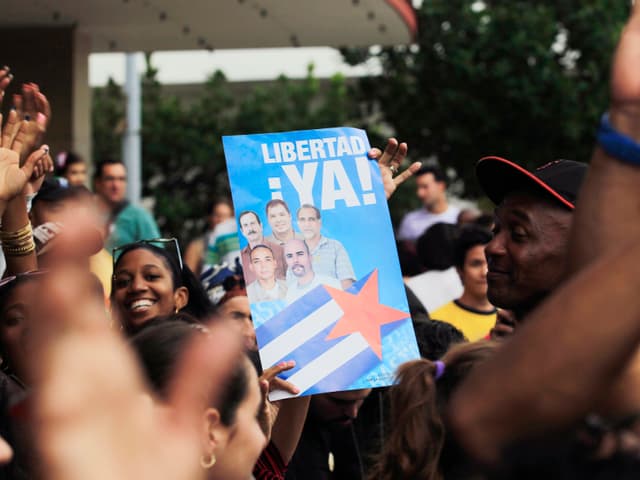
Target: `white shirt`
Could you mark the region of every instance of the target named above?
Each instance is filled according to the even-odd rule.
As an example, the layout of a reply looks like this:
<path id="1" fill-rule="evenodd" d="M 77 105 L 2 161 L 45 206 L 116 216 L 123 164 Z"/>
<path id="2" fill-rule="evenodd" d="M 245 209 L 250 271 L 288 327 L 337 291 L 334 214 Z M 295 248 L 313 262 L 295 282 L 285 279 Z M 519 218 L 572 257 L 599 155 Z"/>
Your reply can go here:
<path id="1" fill-rule="evenodd" d="M 463 286 L 455 267 L 450 267 L 449 269 L 441 271 L 435 270 L 428 271 L 419 275 L 412 277 L 406 281 L 407 286 L 413 291 L 426 309 L 430 313 L 445 304 L 460 297 L 463 292 Z"/>
<path id="2" fill-rule="evenodd" d="M 407 213 L 401 223 L 398 232 L 398 240 L 406 240 L 415 241 L 431 226 L 436 223 L 443 223 L 456 224 L 460 209 L 450 204 L 444 212 L 436 214 L 430 212 L 424 208 Z"/>
<path id="3" fill-rule="evenodd" d="M 318 274 L 314 274 L 312 281 L 307 284 L 301 286 L 296 279 L 288 285 L 287 293 L 285 299 L 285 303 L 288 304 L 292 303 L 300 297 L 307 293 L 319 285 L 327 285 L 338 289 L 342 289 L 341 282 L 337 279 L 329 276 Z"/>

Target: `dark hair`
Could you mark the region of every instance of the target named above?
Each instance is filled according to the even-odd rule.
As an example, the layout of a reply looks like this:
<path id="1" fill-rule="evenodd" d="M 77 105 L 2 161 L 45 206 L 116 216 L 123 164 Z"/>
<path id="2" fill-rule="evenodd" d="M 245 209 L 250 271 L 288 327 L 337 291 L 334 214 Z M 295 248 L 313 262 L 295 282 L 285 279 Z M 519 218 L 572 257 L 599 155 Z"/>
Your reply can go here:
<path id="1" fill-rule="evenodd" d="M 238 217 L 238 221 L 240 222 L 242 217 L 248 214 L 252 214 L 256 217 L 257 221 L 261 226 L 262 224 L 261 220 L 259 216 L 255 211 L 251 210 L 243 210 Z"/>
<path id="2" fill-rule="evenodd" d="M 450 348 L 454 344 L 466 342 L 466 339 L 461 331 L 451 324 L 442 321 L 434 320 L 428 320 L 414 323 L 414 330 L 421 357 L 433 361 L 440 359 Z"/>
<path id="3" fill-rule="evenodd" d="M 207 214 L 208 215 L 212 214 L 215 208 L 219 205 L 225 205 L 229 207 L 232 211 L 232 213 L 234 209 L 231 200 L 225 197 L 221 197 L 213 200 L 207 203 L 206 215 Z"/>
<path id="4" fill-rule="evenodd" d="M 77 154 L 73 152 L 61 152 L 56 156 L 54 164 L 55 164 L 55 175 L 64 177 L 67 173 L 70 166 L 74 164 L 85 163 L 83 159 Z"/>
<path id="5" fill-rule="evenodd" d="M 313 205 L 309 204 L 302 204 L 298 209 L 296 213 L 296 219 L 299 215 L 301 210 L 305 208 L 309 208 L 314 210 L 318 219 L 321 219 L 321 214 L 319 209 Z"/>
<path id="6" fill-rule="evenodd" d="M 491 241 L 492 235 L 485 228 L 470 224 L 472 225 L 467 225 L 460 229 L 460 231 L 454 243 L 454 265 L 460 269 L 463 269 L 465 263 L 467 252 L 472 248 L 479 245 L 486 245 Z"/>
<path id="7" fill-rule="evenodd" d="M 447 178 L 444 172 L 438 165 L 431 164 L 429 165 L 425 165 L 420 168 L 414 175 L 417 177 L 427 174 L 431 174 L 434 176 L 434 180 L 438 182 L 446 182 Z"/>
<path id="8" fill-rule="evenodd" d="M 202 285 L 190 269 L 185 265 L 180 269 L 177 259 L 169 250 L 147 243 L 133 243 L 122 249 L 114 265 L 114 273 L 125 255 L 135 250 L 144 249 L 149 251 L 156 256 L 160 258 L 171 273 L 174 291 L 180 287 L 186 287 L 189 293 L 189 299 L 187 304 L 182 311 L 194 317 L 200 321 L 207 320 L 214 312 L 215 308 L 209 299 Z M 112 302 L 114 301 L 115 289 L 114 280 L 112 277 L 112 291 L 111 296 Z"/>
<path id="9" fill-rule="evenodd" d="M 252 254 L 256 249 L 261 248 L 267 249 L 272 253 L 270 254 L 274 255 L 273 250 L 271 247 L 265 244 L 259 244 L 250 249 L 250 259 L 252 258 Z"/>
<path id="10" fill-rule="evenodd" d="M 123 165 L 126 170 L 126 166 L 123 161 L 117 159 L 111 158 L 106 158 L 96 163 L 93 177 L 94 181 L 100 179 L 103 174 L 104 167 L 108 165 L 113 165 L 118 164 Z"/>
<path id="11" fill-rule="evenodd" d="M 400 265 L 401 272 L 403 276 L 412 277 L 424 272 L 424 268 L 422 265 L 414 248 L 410 248 L 408 242 L 398 241 L 396 243 Z"/>
<path id="12" fill-rule="evenodd" d="M 46 178 L 37 194 L 33 199 L 32 206 L 33 209 L 38 203 L 55 203 L 65 201 L 70 199 L 91 201 L 93 197 L 90 191 L 85 186 L 68 186 L 61 184 L 56 178 Z"/>
<path id="13" fill-rule="evenodd" d="M 195 335 L 204 334 L 202 327 L 198 328 L 185 322 L 168 320 L 143 329 L 131 339 L 131 344 L 140 359 L 144 374 L 155 392 L 163 399 L 167 399 L 168 389 L 175 375 L 179 359 Z M 238 406 L 247 395 L 249 379 L 246 372 L 245 364 L 241 361 L 237 363 L 224 389 L 218 405 L 221 423 L 226 426 L 231 426 L 234 422 Z"/>
<path id="14" fill-rule="evenodd" d="M 281 199 L 271 199 L 266 205 L 265 210 L 265 212 L 268 216 L 268 210 L 272 207 L 279 205 L 283 206 L 283 207 L 290 215 L 290 211 L 288 205 Z"/>
<path id="15" fill-rule="evenodd" d="M 412 361 L 402 364 L 397 371 L 397 383 L 390 391 L 391 409 L 389 423 L 392 427 L 376 464 L 369 478 L 379 480 L 400 480 L 409 479 L 436 480 L 455 477 L 448 475 L 449 471 L 464 469 L 465 459 L 458 455 L 455 459 L 448 451 L 443 417 L 443 413 L 454 391 L 475 365 L 485 360 L 496 350 L 497 344 L 488 340 L 454 346 L 443 358 L 445 369 L 443 375 L 436 381 L 434 377 L 436 370 L 436 363 L 425 359 Z"/>
<path id="16" fill-rule="evenodd" d="M 445 223 L 436 223 L 427 229 L 417 240 L 416 245 L 419 260 L 427 270 L 445 270 L 454 265 L 454 255 L 453 246 L 458 233 L 458 229 L 456 225 Z"/>
<path id="17" fill-rule="evenodd" d="M 472 222 L 473 224 L 486 229 L 491 230 L 495 220 L 493 214 L 487 213 L 482 213 Z"/>

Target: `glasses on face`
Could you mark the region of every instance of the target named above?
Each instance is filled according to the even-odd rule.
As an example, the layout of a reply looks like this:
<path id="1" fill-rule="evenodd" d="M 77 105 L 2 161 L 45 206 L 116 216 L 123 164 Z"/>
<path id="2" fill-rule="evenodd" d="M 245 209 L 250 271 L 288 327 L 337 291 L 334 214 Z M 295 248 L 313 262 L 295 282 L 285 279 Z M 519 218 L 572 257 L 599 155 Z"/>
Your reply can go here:
<path id="1" fill-rule="evenodd" d="M 2 278 L 0 281 L 0 291 L 18 279 L 23 278 L 28 278 L 40 276 L 49 272 L 46 270 L 33 270 Z"/>
<path id="2" fill-rule="evenodd" d="M 165 250 L 169 250 L 177 261 L 181 272 L 183 269 L 183 261 L 177 238 L 174 237 L 170 238 L 161 238 L 137 241 L 117 247 L 112 250 L 113 265 L 113 269 L 115 273 L 115 266 L 123 251 L 128 249 L 135 245 L 151 245 Z"/>

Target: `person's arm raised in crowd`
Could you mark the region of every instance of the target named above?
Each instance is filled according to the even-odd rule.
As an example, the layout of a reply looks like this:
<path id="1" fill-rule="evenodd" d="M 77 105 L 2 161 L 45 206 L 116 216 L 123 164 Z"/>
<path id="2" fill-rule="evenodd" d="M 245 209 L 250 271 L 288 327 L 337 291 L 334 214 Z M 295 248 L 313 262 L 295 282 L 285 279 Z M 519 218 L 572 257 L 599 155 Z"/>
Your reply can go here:
<path id="1" fill-rule="evenodd" d="M 30 404 L 34 422 L 38 426 L 35 437 L 44 479 L 49 480 L 153 479 L 168 478 L 175 480 L 204 480 L 207 471 L 198 464 L 202 447 L 202 415 L 211 400 L 219 397 L 241 354 L 240 338 L 223 324 L 209 326 L 209 334 L 198 336 L 177 367 L 174 381 L 169 390 L 170 409 L 153 404 L 134 354 L 120 334 L 98 319 L 103 316 L 104 306 L 92 291 L 84 271 L 68 267 L 50 272 L 42 282 L 35 305 L 36 311 L 47 322 L 34 322 L 31 328 L 33 350 L 29 358 L 34 388 Z M 203 382 L 203 378 L 216 381 Z"/>
<path id="2" fill-rule="evenodd" d="M 265 407 L 269 422 L 267 436 L 276 447 L 285 465 L 289 463 L 297 447 L 307 415 L 310 400 L 310 396 L 293 398 L 277 401 L 272 403 L 267 398 L 269 391 L 276 390 L 283 390 L 293 395 L 299 394 L 299 389 L 289 382 L 277 377 L 279 373 L 289 370 L 295 366 L 294 361 L 280 363 L 265 370 L 260 378 L 261 384 L 265 398 Z"/>
<path id="3" fill-rule="evenodd" d="M 635 220 L 640 206 L 640 167 L 627 165 L 606 155 L 596 147 L 591 168 L 577 204 L 570 247 L 571 269 L 576 273 L 527 319 L 512 338 L 495 356 L 473 371 L 454 397 L 449 411 L 451 424 L 460 442 L 481 462 L 496 463 L 505 448 L 516 441 L 568 427 L 597 406 L 603 397 L 612 397 L 614 381 L 620 381 L 620 374 L 632 358 L 640 341 L 640 297 L 637 293 L 637 282 L 640 272 L 640 227 Z M 636 3 L 630 20 L 622 36 L 615 58 L 611 79 L 612 101 L 610 112 L 612 125 L 622 132 L 640 141 L 640 4 Z M 618 403 L 618 407 L 638 409 L 636 376 L 626 377 L 626 405 Z"/>
<path id="4" fill-rule="evenodd" d="M 408 149 L 407 144 L 403 142 L 399 143 L 395 138 L 390 138 L 383 153 L 379 148 L 372 148 L 368 153 L 369 158 L 377 160 L 380 169 L 386 197 L 388 200 L 400 185 L 418 171 L 421 166 L 421 162 L 414 162 L 400 174 L 399 170 L 406 157 Z"/>
<path id="5" fill-rule="evenodd" d="M 34 270 L 38 267 L 27 209 L 27 196 L 33 197 L 42 184 L 45 174 L 53 170 L 53 163 L 46 145 L 35 150 L 35 145 L 42 140 L 51 111 L 47 100 L 35 84 L 23 85 L 23 96 L 15 95 L 14 102 L 21 107 L 11 111 L 3 128 L 2 147 L 12 150 L 18 157 L 18 164 L 24 164 L 22 174 L 15 179 L 18 183 L 10 187 L 13 194 L 7 197 L 5 207 L 2 213 L 2 233 L 0 234 L 7 263 L 7 272 L 11 274 Z M 5 77 L 0 83 L 0 87 L 6 88 L 10 80 L 6 82 L 7 70 L 2 69 L 0 74 L 4 73 Z M 29 173 L 26 184 L 23 177 Z M 17 191 L 18 185 L 22 185 L 22 190 Z M 27 113 L 23 113 L 22 106 Z"/>

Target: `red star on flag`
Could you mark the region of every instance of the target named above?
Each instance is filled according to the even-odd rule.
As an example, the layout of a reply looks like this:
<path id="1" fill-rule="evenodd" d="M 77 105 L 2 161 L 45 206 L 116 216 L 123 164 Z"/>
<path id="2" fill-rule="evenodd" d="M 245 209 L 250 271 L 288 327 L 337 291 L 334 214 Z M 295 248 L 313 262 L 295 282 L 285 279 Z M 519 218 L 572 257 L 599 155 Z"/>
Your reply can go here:
<path id="1" fill-rule="evenodd" d="M 405 312 L 379 303 L 378 276 L 378 270 L 375 269 L 357 294 L 355 294 L 333 288 L 325 285 L 324 287 L 344 313 L 329 334 L 327 340 L 335 339 L 355 333 L 361 333 L 364 338 L 378 357 L 382 360 L 382 351 L 380 327 L 386 324 L 396 322 L 407 318 L 410 316 Z"/>

